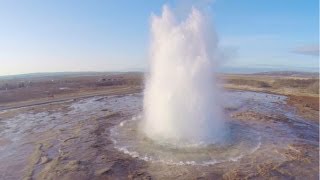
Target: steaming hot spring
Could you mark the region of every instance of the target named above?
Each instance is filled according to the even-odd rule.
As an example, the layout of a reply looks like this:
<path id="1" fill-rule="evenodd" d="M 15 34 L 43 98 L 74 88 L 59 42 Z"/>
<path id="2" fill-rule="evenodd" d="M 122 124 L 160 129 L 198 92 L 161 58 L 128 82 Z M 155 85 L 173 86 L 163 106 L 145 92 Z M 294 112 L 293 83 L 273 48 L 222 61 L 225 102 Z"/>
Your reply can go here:
<path id="1" fill-rule="evenodd" d="M 140 73 L 114 73 L 92 76 L 62 77 L 51 83 L 37 83 L 44 85 L 2 91 L 4 100 L 12 98 L 20 92 L 24 96 L 42 91 L 45 88 L 53 89 L 65 83 L 78 90 L 58 94 L 53 98 L 39 95 L 39 99 L 10 103 L 2 103 L 0 109 L 0 179 L 218 179 L 319 179 L 319 125 L 316 107 L 313 100 L 318 101 L 315 93 L 311 93 L 312 97 L 303 94 L 310 86 L 302 86 L 286 89 L 289 83 L 279 87 L 274 86 L 275 82 L 283 82 L 296 77 L 290 75 L 283 77 L 277 74 L 243 75 L 217 75 L 218 67 L 224 60 L 210 16 L 206 13 L 192 7 L 186 17 L 176 15 L 165 5 L 161 15 L 152 15 L 150 29 L 149 67 L 145 74 L 143 90 L 140 81 Z M 270 82 L 270 87 L 250 86 L 244 86 L 240 80 L 263 82 Z M 315 79 L 311 76 L 303 81 L 299 78 L 294 83 L 311 82 L 313 92 Z M 99 82 L 94 85 L 92 80 L 103 76 L 103 87 Z M 283 95 L 270 94 L 265 92 L 278 92 Z M 20 83 L 20 78 L 12 82 Z M 79 83 L 85 87 L 78 89 Z M 229 82 L 220 82 L 223 78 Z M 301 101 L 304 97 L 309 101 Z"/>
<path id="2" fill-rule="evenodd" d="M 248 98 L 251 94 L 224 93 L 217 85 L 217 80 L 215 76 L 216 67 L 219 62 L 218 41 L 213 28 L 207 21 L 207 17 L 194 7 L 184 21 L 177 21 L 168 7 L 164 6 L 162 16 L 152 16 L 151 31 L 150 68 L 146 78 L 146 84 L 143 101 L 143 111 L 138 111 L 136 116 L 129 120 L 124 121 L 112 130 L 113 141 L 118 149 L 133 156 L 149 161 L 155 161 L 173 164 L 198 164 L 203 165 L 226 161 L 234 161 L 257 150 L 261 144 L 261 136 L 258 130 L 250 127 L 244 123 L 233 121 L 226 114 L 223 107 L 227 105 L 226 99 L 235 95 L 239 98 Z M 232 103 L 237 106 L 236 102 Z"/>
<path id="3" fill-rule="evenodd" d="M 183 21 L 178 21 L 168 7 L 164 6 L 162 16 L 153 16 L 151 23 L 150 67 L 145 80 L 145 89 L 143 94 L 134 94 L 117 99 L 117 103 L 123 102 L 126 106 L 122 111 L 130 111 L 130 115 L 124 116 L 122 122 L 111 129 L 111 137 L 115 147 L 124 153 L 136 158 L 151 162 L 157 162 L 163 164 L 208 166 L 228 163 L 241 164 L 273 161 L 281 163 L 288 154 L 287 149 L 292 149 L 294 143 L 302 141 L 301 137 L 308 139 L 308 143 L 317 141 L 317 125 L 310 124 L 297 115 L 294 110 L 286 104 L 286 96 L 246 91 L 227 91 L 220 88 L 215 72 L 220 60 L 217 37 L 212 26 L 205 15 L 198 10 L 193 8 L 188 16 Z M 230 165 L 221 167 L 232 167 Z"/>

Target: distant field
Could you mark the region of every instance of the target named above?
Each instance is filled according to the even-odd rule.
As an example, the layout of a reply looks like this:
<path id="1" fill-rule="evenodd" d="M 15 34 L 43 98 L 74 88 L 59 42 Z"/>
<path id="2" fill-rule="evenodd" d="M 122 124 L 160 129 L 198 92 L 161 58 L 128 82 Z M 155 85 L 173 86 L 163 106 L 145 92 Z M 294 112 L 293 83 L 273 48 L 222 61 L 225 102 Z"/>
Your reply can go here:
<path id="1" fill-rule="evenodd" d="M 0 110 L 12 107 L 18 107 L 25 105 L 70 99 L 81 97 L 108 94 L 113 94 L 119 92 L 123 93 L 142 92 L 144 81 L 144 74 L 140 72 L 116 73 L 105 72 L 107 73 L 63 73 L 39 74 L 12 76 L 4 77 L 0 78 Z M 220 74 L 221 84 L 226 89 L 232 89 L 250 91 L 265 92 L 289 96 L 288 103 L 296 107 L 301 114 L 311 119 L 317 120 L 319 116 L 319 77 L 314 73 L 296 73 L 290 72 L 283 73 L 275 72 L 277 73 L 241 74 Z"/>
<path id="2" fill-rule="evenodd" d="M 105 91 L 119 87 L 130 86 L 142 86 L 142 73 L 95 73 L 97 74 L 89 73 L 85 73 L 81 74 L 56 74 L 42 75 L 44 74 L 37 75 L 14 76 L 10 78 L 4 78 L 0 79 L 0 104 L 7 103 L 30 100 L 34 99 L 43 98 L 50 98 L 52 99 L 61 96 L 75 95 L 76 94 L 80 95 L 84 93 L 89 93 Z"/>
<path id="3" fill-rule="evenodd" d="M 225 83 L 225 88 L 238 89 L 269 92 L 274 93 L 288 95 L 296 95 L 315 96 L 319 96 L 319 78 L 314 77 L 286 76 L 259 75 L 225 75 L 223 79 Z"/>
<path id="4" fill-rule="evenodd" d="M 42 74 L 40 74 L 13 76 L 0 79 L 0 104 L 33 99 L 49 97 L 50 98 L 61 95 L 88 92 L 101 91 L 116 87 L 127 86 L 134 86 L 143 88 L 144 74 L 137 72 L 130 73 L 86 73 Z M 255 91 L 260 91 L 288 95 L 296 95 L 318 97 L 319 93 L 319 78 L 313 74 L 281 73 L 261 73 L 259 74 L 244 75 L 242 74 L 224 74 L 220 76 L 224 87 L 228 89 L 235 89 Z"/>

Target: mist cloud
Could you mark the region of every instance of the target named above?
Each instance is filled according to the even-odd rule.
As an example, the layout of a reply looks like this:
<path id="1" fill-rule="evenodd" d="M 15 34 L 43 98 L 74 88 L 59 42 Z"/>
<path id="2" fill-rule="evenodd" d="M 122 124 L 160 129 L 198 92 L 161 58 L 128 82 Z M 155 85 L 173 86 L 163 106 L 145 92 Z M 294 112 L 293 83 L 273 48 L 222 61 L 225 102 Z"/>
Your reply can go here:
<path id="1" fill-rule="evenodd" d="M 306 46 L 302 46 L 295 48 L 292 52 L 294 53 L 306 55 L 319 56 L 319 45 L 304 45 Z"/>

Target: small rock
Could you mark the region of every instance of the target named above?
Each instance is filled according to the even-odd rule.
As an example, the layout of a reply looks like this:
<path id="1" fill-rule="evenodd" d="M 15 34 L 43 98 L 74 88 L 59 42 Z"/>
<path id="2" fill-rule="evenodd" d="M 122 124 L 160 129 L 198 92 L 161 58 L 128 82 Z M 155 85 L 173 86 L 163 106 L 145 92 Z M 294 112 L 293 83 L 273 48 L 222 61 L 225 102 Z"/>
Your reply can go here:
<path id="1" fill-rule="evenodd" d="M 111 171 L 110 167 L 106 167 L 95 171 L 95 175 L 101 175 L 110 173 Z"/>
<path id="2" fill-rule="evenodd" d="M 46 156 L 42 156 L 40 160 L 40 164 L 44 164 L 50 161 L 50 159 Z"/>

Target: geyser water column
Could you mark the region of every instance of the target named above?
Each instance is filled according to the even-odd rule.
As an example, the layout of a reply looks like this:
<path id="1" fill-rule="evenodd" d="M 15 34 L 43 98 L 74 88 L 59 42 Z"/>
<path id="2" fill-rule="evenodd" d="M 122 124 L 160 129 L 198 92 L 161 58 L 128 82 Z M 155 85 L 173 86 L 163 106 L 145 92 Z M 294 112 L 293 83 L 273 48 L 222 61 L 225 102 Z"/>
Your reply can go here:
<path id="1" fill-rule="evenodd" d="M 149 72 L 146 78 L 146 85 L 144 93 L 144 119 L 142 125 L 143 130 L 148 137 L 158 142 L 162 142 L 177 145 L 186 145 L 215 143 L 224 135 L 224 124 L 222 112 L 219 103 L 219 91 L 216 86 L 215 71 L 215 67 L 217 63 L 217 39 L 210 22 L 205 15 L 195 8 L 193 8 L 187 18 L 182 21 L 178 21 L 168 7 L 164 6 L 163 11 L 161 16 L 152 16 L 151 29 L 150 67 Z"/>

